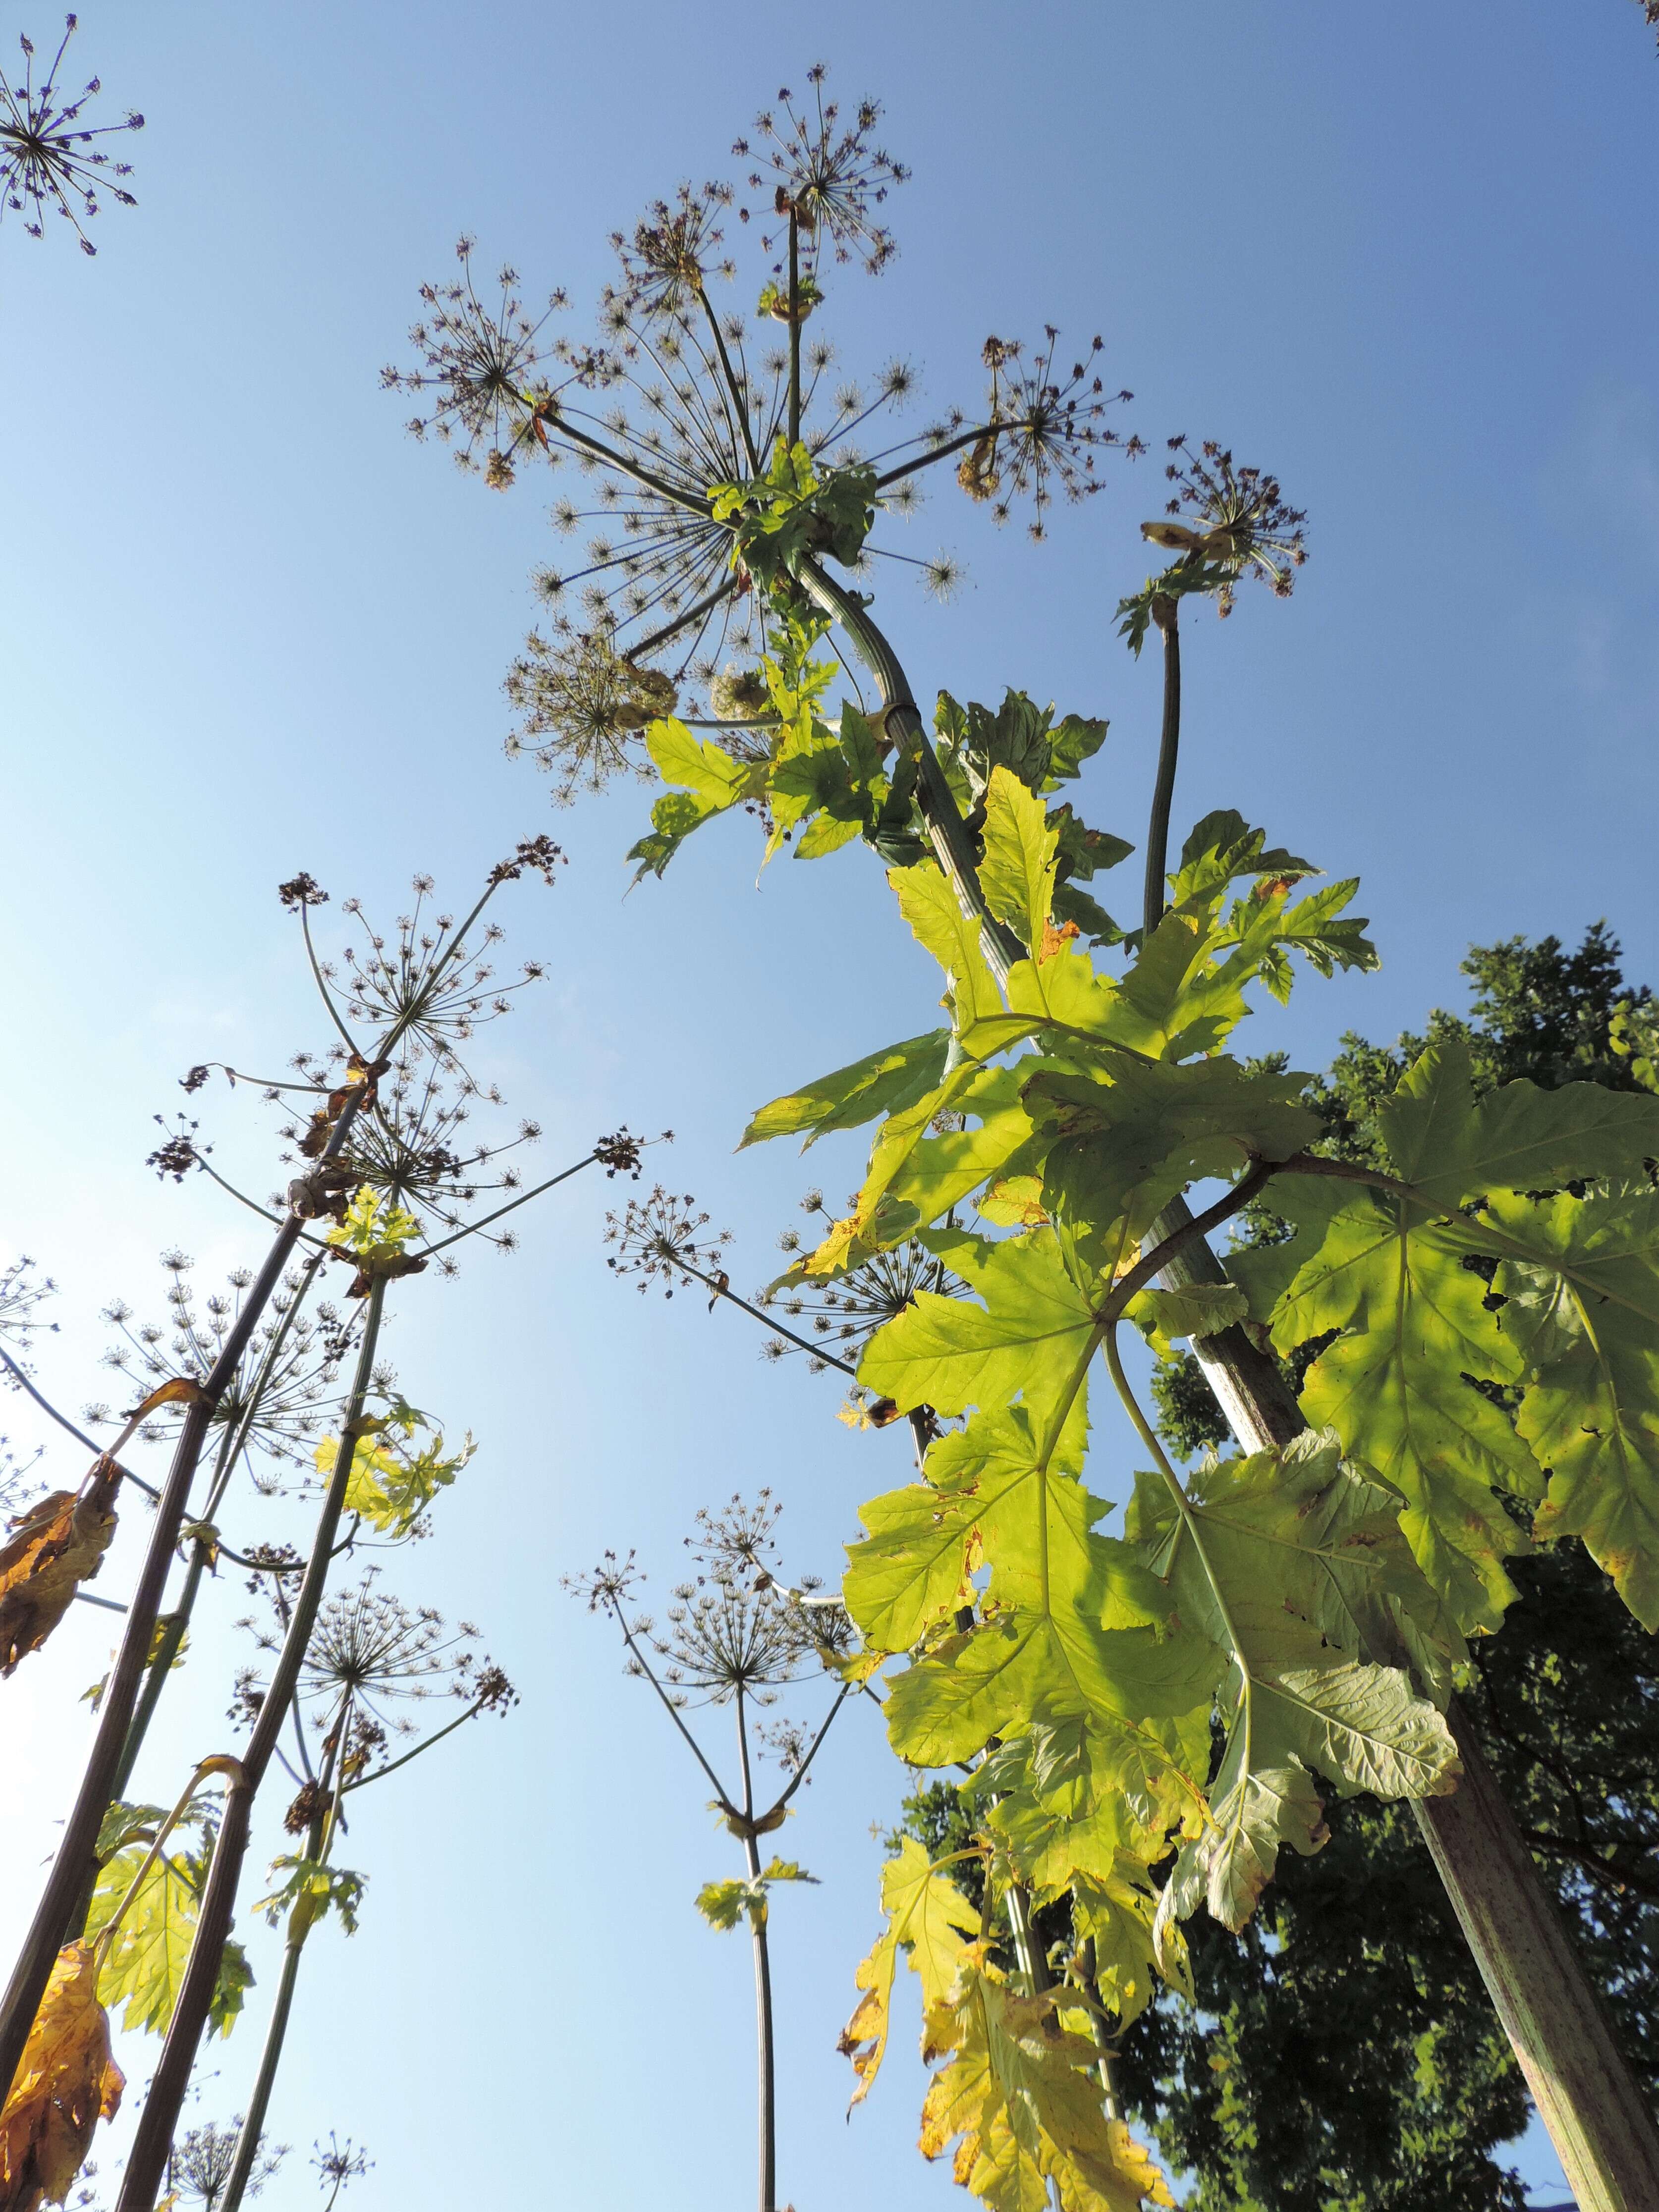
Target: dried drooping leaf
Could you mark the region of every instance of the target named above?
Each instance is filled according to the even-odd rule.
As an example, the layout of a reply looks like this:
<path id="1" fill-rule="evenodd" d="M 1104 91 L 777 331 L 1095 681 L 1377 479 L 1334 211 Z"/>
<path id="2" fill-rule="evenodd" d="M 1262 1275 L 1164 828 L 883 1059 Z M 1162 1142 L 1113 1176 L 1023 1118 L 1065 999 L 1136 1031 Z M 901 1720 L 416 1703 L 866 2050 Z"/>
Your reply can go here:
<path id="1" fill-rule="evenodd" d="M 118 2110 L 125 2080 L 111 2057 L 108 2021 L 96 1995 L 97 1973 L 91 1944 L 76 1942 L 60 1951 L 27 2040 L 13 2089 L 0 2116 L 0 2212 L 36 2212 L 44 2203 L 62 2204 L 86 2158 L 98 2118 L 112 2118 Z"/>
<path id="2" fill-rule="evenodd" d="M 99 1481 L 82 1494 L 64 1491 L 52 1492 L 15 1524 L 9 1539 L 0 1549 L 0 1678 L 10 1675 L 24 1655 L 40 1648 L 62 1618 L 81 1583 L 95 1574 L 115 1530 L 118 1517 L 112 1509 L 112 1482 Z"/>
<path id="3" fill-rule="evenodd" d="M 170 1378 L 153 1389 L 127 1419 L 130 1424 L 135 1424 L 166 1404 L 194 1404 L 204 1401 L 209 1395 L 198 1382 L 190 1377 L 178 1376 Z"/>

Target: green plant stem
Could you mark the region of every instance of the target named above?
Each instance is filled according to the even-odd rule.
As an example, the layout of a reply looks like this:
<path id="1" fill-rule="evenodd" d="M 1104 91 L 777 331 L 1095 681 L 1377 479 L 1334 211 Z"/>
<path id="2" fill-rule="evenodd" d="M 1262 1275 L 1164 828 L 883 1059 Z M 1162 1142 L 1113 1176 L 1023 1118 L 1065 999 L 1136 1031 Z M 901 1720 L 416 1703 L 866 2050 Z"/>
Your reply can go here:
<path id="1" fill-rule="evenodd" d="M 712 520 L 711 503 L 706 496 L 700 499 L 633 461 L 601 440 L 576 428 L 564 411 L 555 404 L 541 407 L 540 420 L 557 429 L 559 436 L 579 447 L 599 461 L 657 494 L 695 518 L 706 522 Z"/>
<path id="2" fill-rule="evenodd" d="M 677 1706 L 663 1687 L 636 1642 L 618 1607 L 611 1607 L 632 1659 L 653 1690 L 716 1794 L 717 1800 L 722 1813 L 729 1814 L 740 1809 L 733 1806 L 719 1778 L 686 1726 Z"/>
<path id="3" fill-rule="evenodd" d="M 216 2212 L 237 2212 L 251 2181 L 289 2020 L 302 1951 L 313 1922 L 297 1905 L 291 1910 L 282 1969 L 255 2080 L 240 2129 L 231 2171 Z M 309 1859 L 325 1860 L 331 1836 L 332 1817 L 338 1802 L 337 1792 L 325 1815 L 321 1809 L 313 1814 L 306 1838 L 305 1856 Z M 320 1779 L 321 1791 L 328 1790 L 330 1765 L 337 1761 L 344 1743 L 351 1698 L 349 1691 L 343 1701 Z"/>
<path id="4" fill-rule="evenodd" d="M 256 2162 L 275 2077 L 284 2045 L 305 1939 L 290 1934 L 284 1948 L 282 1967 L 256 2075 L 239 2135 L 233 2166 L 216 2212 L 238 2212 Z"/>
<path id="5" fill-rule="evenodd" d="M 733 372 L 717 314 L 700 283 L 697 294 L 710 329 L 732 404 L 736 412 L 738 426 L 754 477 L 758 477 L 763 471 L 750 421 L 746 395 Z"/>
<path id="6" fill-rule="evenodd" d="M 759 2212 L 775 2212 L 775 2096 L 773 2010 L 766 1917 L 763 1896 L 760 1909 L 750 1913 L 756 1986 L 758 2091 Z M 762 1870 L 757 1840 L 753 1832 L 754 1806 L 743 1692 L 739 1686 L 735 1700 L 743 1796 L 742 1809 L 747 1832 L 742 1838 L 750 1882 L 757 1885 Z"/>
<path id="7" fill-rule="evenodd" d="M 914 700 L 905 672 L 889 642 L 857 598 L 833 581 L 813 560 L 800 563 L 799 580 L 821 607 L 836 617 L 875 680 L 883 702 L 878 728 L 885 743 L 915 757 L 920 768 L 917 798 L 936 859 L 965 912 L 979 921 L 982 950 L 998 982 L 1005 987 L 1013 965 L 1028 956 L 1013 932 L 990 913 L 979 882 L 977 857 Z"/>
<path id="8" fill-rule="evenodd" d="M 161 1641 L 150 1664 L 112 1784 L 112 1797 L 123 1797 L 169 1674 L 182 1645 L 205 1570 L 211 1563 L 212 1544 L 200 1536 L 194 1541 L 179 1601 L 167 1617 Z M 204 1519 L 210 1522 L 247 1440 L 265 1387 L 283 1346 L 325 1255 L 314 1254 L 268 1346 L 245 1410 L 234 1430 L 228 1431 L 204 1509 Z"/>
<path id="9" fill-rule="evenodd" d="M 9 1375 L 15 1386 L 21 1389 L 55 1422 L 93 1455 L 94 1461 L 104 1455 L 101 1448 L 57 1408 L 36 1387 L 17 1362 L 0 1345 L 0 1364 Z M 125 1478 L 152 1498 L 159 1495 L 155 1486 L 123 1469 Z"/>
<path id="10" fill-rule="evenodd" d="M 799 227 L 797 213 L 792 205 L 788 217 L 789 351 L 788 437 L 791 451 L 799 441 L 802 413 L 800 367 L 801 322 L 799 258 Z"/>
<path id="11" fill-rule="evenodd" d="M 153 2212 L 173 2132 L 211 2002 L 234 1913 L 253 1800 L 275 1753 L 325 1591 L 333 1546 L 356 1453 L 380 1328 L 386 1285 L 382 1278 L 373 1284 L 334 1471 L 321 1506 L 307 1569 L 249 1744 L 227 1797 L 226 1812 L 210 1863 L 195 1935 L 163 2049 L 128 2157 L 117 2212 Z"/>
<path id="12" fill-rule="evenodd" d="M 1178 758 L 1181 713 L 1181 666 L 1177 599 L 1168 597 L 1154 600 L 1154 616 L 1162 634 L 1164 648 L 1163 714 L 1159 751 L 1146 853 L 1142 926 L 1148 939 L 1158 927 L 1165 910 L 1168 836 Z"/>
<path id="13" fill-rule="evenodd" d="M 856 1379 L 856 1366 L 846 1362 L 821 1345 L 806 1339 L 733 1291 L 716 1276 L 711 1275 L 684 1259 L 677 1263 L 690 1275 L 709 1289 L 714 1297 L 730 1303 L 827 1365 L 832 1365 Z"/>
<path id="14" fill-rule="evenodd" d="M 1029 1996 L 1040 1996 L 1048 1985 L 1046 1966 L 1038 1951 L 1033 1932 L 1029 1892 L 1024 1885 L 1017 1882 L 1010 1884 L 1005 1897 L 1017 1961 Z"/>

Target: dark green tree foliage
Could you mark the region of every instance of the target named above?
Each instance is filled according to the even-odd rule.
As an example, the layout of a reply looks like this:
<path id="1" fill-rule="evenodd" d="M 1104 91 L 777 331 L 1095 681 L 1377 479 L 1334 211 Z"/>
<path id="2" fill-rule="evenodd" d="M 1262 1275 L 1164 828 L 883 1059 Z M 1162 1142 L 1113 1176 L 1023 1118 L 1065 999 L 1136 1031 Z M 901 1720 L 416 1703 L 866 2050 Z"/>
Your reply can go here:
<path id="1" fill-rule="evenodd" d="M 1191 1924 L 1196 2005 L 1165 1993 L 1123 2038 L 1119 2091 L 1173 2163 L 1194 2174 L 1193 2212 L 1497 2212 L 1525 2201 L 1517 2180 L 1492 2154 L 1525 2124 L 1525 2090 L 1415 1826 L 1402 1808 L 1363 1797 L 1327 1802 L 1331 1841 L 1314 1857 L 1284 1856 L 1256 1917 L 1238 1937 L 1208 1920 Z M 1659 2095 L 1659 1653 L 1576 1540 L 1511 1563 L 1522 1594 L 1499 1638 L 1474 1639 L 1474 1675 L 1465 1697 L 1494 1769 L 1613 2013 L 1621 2042 L 1641 2079 Z M 1377 1164 L 1375 1114 L 1425 1043 L 1456 1036 L 1468 1043 L 1481 1090 L 1523 1076 L 1547 1087 L 1587 1079 L 1620 1090 L 1650 1087 L 1651 994 L 1623 983 L 1619 942 L 1598 922 L 1571 952 L 1555 937 L 1474 948 L 1462 967 L 1474 987 L 1468 1019 L 1436 1009 L 1423 1036 L 1378 1047 L 1353 1033 L 1307 1096 L 1328 1130 L 1319 1150 Z M 1155 1385 L 1163 1432 L 1186 1455 L 1227 1443 L 1227 1431 L 1197 1364 L 1188 1354 L 1164 1363 Z M 945 1818 L 943 1787 L 912 1800 L 908 1813 L 918 1835 Z M 1241 1227 L 1241 1243 L 1276 1242 L 1285 1229 L 1261 1206 Z"/>

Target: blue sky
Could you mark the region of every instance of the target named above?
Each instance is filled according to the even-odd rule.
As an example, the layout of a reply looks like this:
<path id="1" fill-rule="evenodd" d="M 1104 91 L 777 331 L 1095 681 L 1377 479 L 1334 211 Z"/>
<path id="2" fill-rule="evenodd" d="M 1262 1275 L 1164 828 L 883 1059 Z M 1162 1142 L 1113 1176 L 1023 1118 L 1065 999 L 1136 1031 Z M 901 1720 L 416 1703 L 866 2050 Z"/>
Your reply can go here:
<path id="1" fill-rule="evenodd" d="M 181 1241 L 208 1281 L 258 1243 L 204 1184 L 160 1187 L 141 1165 L 182 1069 L 200 1058 L 268 1066 L 319 1035 L 275 884 L 301 866 L 391 916 L 418 866 L 457 899 L 516 837 L 550 827 L 572 856 L 556 891 L 513 895 L 510 948 L 548 957 L 552 978 L 478 1053 L 558 1164 L 618 1121 L 679 1133 L 659 1171 L 738 1232 L 734 1280 L 757 1283 L 810 1173 L 837 1196 L 857 1178 L 858 1150 L 731 1152 L 753 1104 L 928 1020 L 938 988 L 861 848 L 762 878 L 751 824 L 719 824 L 657 884 L 623 897 L 646 795 L 625 788 L 555 819 L 542 781 L 503 760 L 501 675 L 533 614 L 526 577 L 550 544 L 539 483 L 498 499 L 410 440 L 377 378 L 460 229 L 583 307 L 609 274 L 605 235 L 683 178 L 719 174 L 756 107 L 822 55 L 845 97 L 876 91 L 912 180 L 891 204 L 902 255 L 881 281 L 848 276 L 828 315 L 850 370 L 904 351 L 924 368 L 924 408 L 975 394 L 985 332 L 1098 331 L 1142 434 L 1216 436 L 1277 472 L 1312 525 L 1297 597 L 1188 625 L 1187 739 L 1177 818 L 1235 804 L 1336 873 L 1362 875 L 1382 971 L 1301 990 L 1260 1029 L 1314 1067 L 1349 1026 L 1381 1038 L 1462 997 L 1457 964 L 1470 942 L 1613 923 L 1636 979 L 1659 976 L 1650 861 L 1659 752 L 1659 293 L 1652 262 L 1659 58 L 1630 0 L 1334 9 L 1304 0 L 723 9 L 620 0 L 587 14 L 506 3 L 88 8 L 73 55 L 149 120 L 134 146 L 139 209 L 100 217 L 97 258 L 0 227 L 0 403 L 11 426 L 0 491 L 7 1036 L 2 1243 L 35 1254 L 64 1286 L 41 1377 L 72 1407 L 107 1393 L 97 1310 L 113 1293 L 159 1308 L 158 1250 Z M 667 1577 L 694 1508 L 769 1481 L 795 1564 L 831 1571 L 860 1500 L 896 1479 L 897 1442 L 850 1435 L 829 1382 L 763 1367 L 739 1318 L 635 1297 L 606 1276 L 599 1232 L 617 1188 L 583 1179 L 538 1210 L 515 1259 L 474 1258 L 454 1286 L 410 1285 L 392 1335 L 409 1394 L 482 1442 L 430 1544 L 396 1566 L 407 1595 L 479 1621 L 525 1698 L 367 1802 L 352 1851 L 372 1878 L 361 1934 L 314 1941 L 272 2129 L 292 2143 L 349 2129 L 377 2159 L 359 2206 L 514 2200 L 546 2184 L 564 2201 L 721 2207 L 749 2184 L 750 1998 L 740 1943 L 702 1929 L 690 1899 L 729 1862 L 694 1770 L 558 1577 L 616 1543 Z M 916 550 L 957 550 L 970 582 L 945 610 L 900 583 L 883 603 L 918 689 L 995 698 L 1008 683 L 1114 723 L 1085 788 L 1089 818 L 1135 836 L 1150 787 L 1158 676 L 1115 642 L 1110 610 L 1146 571 L 1137 526 L 1161 503 L 1152 461 L 1030 546 L 941 487 L 910 528 Z M 854 1715 L 833 1742 L 788 1845 L 823 1881 L 777 1911 L 786 2197 L 944 2205 L 951 2185 L 911 2150 L 923 2075 L 907 2047 L 848 2128 L 836 2036 L 875 1923 L 874 1869 L 900 1782 L 873 1729 Z M 30 1893 L 78 1761 L 109 1619 L 84 1607 L 3 1693 L 27 1808 L 0 1837 L 4 1934 Z M 223 1587 L 139 1786 L 153 1796 L 225 1737 L 221 1681 L 243 1594 Z M 260 1109 L 210 1091 L 203 1125 L 259 1192 L 274 1176 Z M 200 2116 L 228 2113 L 254 2058 L 255 2021 L 213 2051 Z M 1108 1430 L 1093 1486 L 1121 1497 L 1132 1458 Z M 243 1915 L 266 1989 L 275 1942 Z M 268 2201 L 307 2201 L 292 2170 Z"/>

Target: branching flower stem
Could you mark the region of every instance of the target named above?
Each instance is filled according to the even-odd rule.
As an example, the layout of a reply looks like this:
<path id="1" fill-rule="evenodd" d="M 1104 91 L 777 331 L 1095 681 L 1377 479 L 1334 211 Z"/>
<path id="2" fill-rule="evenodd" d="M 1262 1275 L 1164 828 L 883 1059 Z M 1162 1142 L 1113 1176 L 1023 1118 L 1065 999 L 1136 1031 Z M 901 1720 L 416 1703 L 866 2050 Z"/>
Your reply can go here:
<path id="1" fill-rule="evenodd" d="M 902 666 L 889 641 L 858 598 L 831 580 L 817 562 L 808 558 L 800 563 L 800 581 L 820 606 L 840 623 L 855 652 L 874 678 L 883 705 L 877 720 L 878 741 L 916 757 L 920 769 L 918 799 L 937 860 L 966 913 L 978 919 L 985 956 L 999 983 L 1006 987 L 1011 969 L 1026 953 L 1011 930 L 990 912 L 979 881 L 977 860 L 957 804 L 948 787 Z"/>
<path id="2" fill-rule="evenodd" d="M 381 1277 L 370 1287 L 362 1335 L 332 1477 L 324 1498 L 303 1581 L 293 1604 L 288 1629 L 236 1779 L 232 1782 L 203 1894 L 197 1929 L 161 2055 L 128 2158 L 118 2212 L 152 2212 L 202 2032 L 210 2008 L 222 1951 L 232 1923 L 252 1803 L 276 1748 L 316 1620 L 361 1436 L 382 1317 L 386 1284 Z"/>
<path id="3" fill-rule="evenodd" d="M 763 1910 L 750 1912 L 756 1987 L 758 2085 L 758 2121 L 759 2212 L 776 2212 L 775 2071 L 772 2000 L 766 1915 Z M 743 1843 L 750 1882 L 757 1884 L 763 1871 L 755 1824 L 755 1811 L 743 1687 L 738 1684 L 735 1698 L 735 1716 L 742 1781 Z"/>
<path id="4" fill-rule="evenodd" d="M 682 1271 L 704 1285 L 714 1297 L 734 1304 L 775 1334 L 782 1336 L 826 1365 L 834 1366 L 850 1377 L 856 1378 L 856 1366 L 837 1357 L 820 1344 L 802 1336 L 734 1292 L 720 1277 L 709 1274 L 683 1256 L 675 1263 Z"/>
<path id="5" fill-rule="evenodd" d="M 634 1667 L 650 1685 L 715 1793 L 714 1803 L 729 1828 L 742 1842 L 750 1881 L 758 1896 L 763 1871 L 757 1839 L 777 1826 L 786 1808 L 806 1779 L 811 1765 L 854 1686 L 843 1681 L 812 1741 L 781 1795 L 763 1812 L 757 1814 L 744 1689 L 740 1682 L 735 1686 L 735 1716 L 741 1785 L 736 1803 L 686 1724 L 676 1702 L 659 1678 L 617 1598 L 608 1595 L 602 1601 L 617 1626 Z M 763 1905 L 750 1911 L 756 1983 L 758 2091 L 759 2212 L 776 2212 L 776 2109 L 773 2007 L 766 1915 Z"/>
<path id="6" fill-rule="evenodd" d="M 112 1790 L 115 1798 L 124 1796 L 150 1723 L 185 1635 L 204 1571 L 213 1563 L 214 1540 L 204 1534 L 195 1537 L 179 1600 L 169 1614 L 129 1731 Z M 211 1524 L 237 1463 L 246 1448 L 267 1382 L 325 1256 L 320 1249 L 311 1259 L 267 1348 L 240 1422 L 227 1433 L 200 1518 L 204 1524 Z"/>
<path id="7" fill-rule="evenodd" d="M 0 2007 L 0 2095 L 8 2094 L 55 1960 L 72 1923 L 91 1868 L 95 1873 L 95 1844 L 105 1812 L 112 1798 L 150 1654 L 166 1583 L 215 1406 L 232 1380 L 256 1325 L 279 1285 L 302 1227 L 298 1217 L 291 1214 L 282 1225 L 203 1385 L 201 1397 L 185 1413 L 137 1582 L 131 1598 L 123 1638 L 105 1691 L 95 1736 L 76 1802 L 66 1822 L 42 1896 Z M 348 1139 L 362 1092 L 361 1086 L 346 1100 L 322 1158 L 325 1164 L 337 1157 Z"/>
<path id="8" fill-rule="evenodd" d="M 0 1345 L 0 1364 L 10 1375 L 15 1386 L 22 1389 L 48 1417 L 88 1449 L 95 1460 L 104 1456 L 104 1448 L 92 1439 L 45 1396 L 3 1346 Z M 124 1471 L 125 1479 L 154 1500 L 159 1494 L 155 1486 L 131 1472 Z"/>

